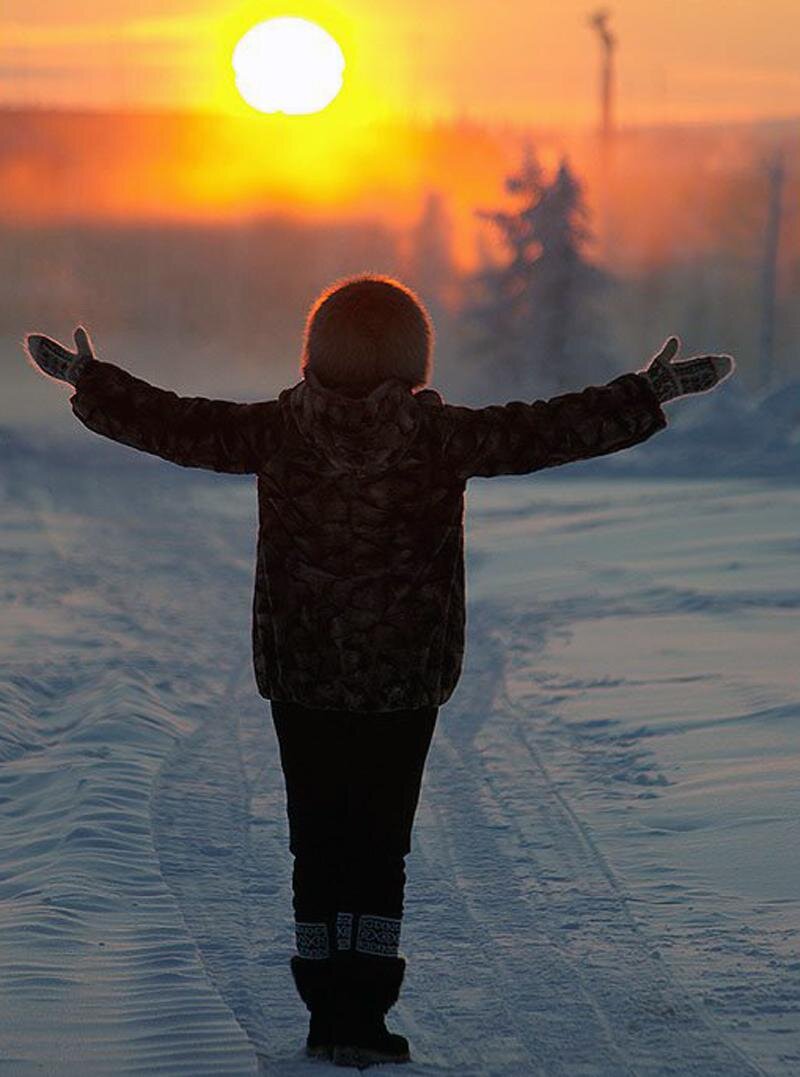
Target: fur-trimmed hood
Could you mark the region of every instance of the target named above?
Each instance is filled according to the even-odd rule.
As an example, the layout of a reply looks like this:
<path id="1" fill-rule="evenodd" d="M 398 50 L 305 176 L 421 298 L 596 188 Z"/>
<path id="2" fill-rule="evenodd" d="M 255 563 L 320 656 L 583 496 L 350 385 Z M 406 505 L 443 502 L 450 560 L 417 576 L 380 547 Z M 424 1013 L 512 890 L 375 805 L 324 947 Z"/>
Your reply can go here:
<path id="1" fill-rule="evenodd" d="M 301 433 L 337 470 L 366 474 L 377 473 L 393 466 L 405 455 L 416 436 L 423 418 L 421 409 L 425 406 L 443 406 L 443 401 L 437 390 L 429 389 L 413 392 L 407 382 L 396 378 L 387 379 L 366 396 L 352 397 L 323 386 L 312 370 L 307 369 L 303 380 L 281 394 L 281 405 L 288 410 Z"/>

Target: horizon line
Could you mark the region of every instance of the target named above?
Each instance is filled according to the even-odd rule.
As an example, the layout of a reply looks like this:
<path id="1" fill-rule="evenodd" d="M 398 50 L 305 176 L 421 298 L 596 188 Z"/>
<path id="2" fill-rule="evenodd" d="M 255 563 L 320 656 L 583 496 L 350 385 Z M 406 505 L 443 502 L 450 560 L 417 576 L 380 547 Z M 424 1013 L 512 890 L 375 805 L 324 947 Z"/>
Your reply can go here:
<path id="1" fill-rule="evenodd" d="M 250 114 L 237 115 L 227 110 L 198 107 L 127 105 L 122 104 L 109 106 L 41 104 L 37 103 L 5 103 L 0 101 L 0 114 L 17 113 L 34 113 L 59 115 L 204 117 L 219 119 L 253 119 L 268 118 Z M 522 131 L 535 129 L 580 131 L 592 134 L 599 133 L 595 121 L 566 121 L 562 122 L 526 121 L 508 118 L 491 119 L 483 116 L 465 113 L 437 116 L 416 115 L 412 113 L 375 118 L 365 122 L 370 125 L 383 126 L 399 123 L 422 127 L 451 126 L 467 126 L 490 129 L 502 128 Z M 790 115 L 776 115 L 767 113 L 750 118 L 662 119 L 640 121 L 620 122 L 616 125 L 615 134 L 633 130 L 664 128 L 739 127 L 753 127 L 775 125 L 800 125 L 800 112 Z M 281 116 L 280 119 L 296 119 Z"/>

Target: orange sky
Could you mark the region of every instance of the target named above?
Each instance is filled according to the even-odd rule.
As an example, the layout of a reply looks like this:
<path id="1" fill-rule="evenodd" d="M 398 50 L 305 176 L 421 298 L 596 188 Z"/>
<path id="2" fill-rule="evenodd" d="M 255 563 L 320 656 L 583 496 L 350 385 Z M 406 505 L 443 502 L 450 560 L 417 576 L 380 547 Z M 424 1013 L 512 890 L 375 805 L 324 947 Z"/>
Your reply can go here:
<path id="1" fill-rule="evenodd" d="M 290 3 L 206 0 L 3 0 L 0 16 L 0 103 L 97 107 L 186 106 L 244 113 L 250 110 L 236 97 L 229 65 L 232 46 L 248 26 L 272 15 L 292 14 L 318 20 L 340 40 L 348 62 L 346 87 L 331 116 L 362 120 L 399 115 L 425 118 L 467 115 L 475 119 L 557 124 L 594 121 L 597 72 L 596 44 L 585 17 L 596 5 L 590 0 L 341 0 L 298 0 Z M 617 0 L 610 5 L 619 39 L 619 119 L 626 123 L 800 115 L 800 4 L 793 0 Z"/>

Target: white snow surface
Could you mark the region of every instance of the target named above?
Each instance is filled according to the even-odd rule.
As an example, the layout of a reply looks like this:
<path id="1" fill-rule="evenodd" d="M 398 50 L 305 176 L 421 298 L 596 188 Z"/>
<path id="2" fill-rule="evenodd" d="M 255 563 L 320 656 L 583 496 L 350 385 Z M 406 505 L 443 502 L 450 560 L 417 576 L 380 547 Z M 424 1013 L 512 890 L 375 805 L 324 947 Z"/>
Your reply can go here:
<path id="1" fill-rule="evenodd" d="M 468 642 L 462 683 L 440 713 L 423 786 L 408 871 L 402 950 L 408 961 L 406 983 L 388 1024 L 412 1041 L 406 1074 L 736 1077 L 800 1073 L 800 857 L 799 488 L 763 478 L 704 481 L 576 477 L 564 468 L 528 477 L 472 481 L 468 493 Z M 320 1075 L 333 1067 L 302 1057 L 308 1017 L 292 985 L 291 865 L 282 778 L 268 704 L 256 694 L 250 662 L 250 608 L 256 534 L 255 480 L 183 470 L 92 438 L 83 452 L 52 454 L 23 438 L 0 464 L 2 621 L 0 625 L 0 1074 Z"/>

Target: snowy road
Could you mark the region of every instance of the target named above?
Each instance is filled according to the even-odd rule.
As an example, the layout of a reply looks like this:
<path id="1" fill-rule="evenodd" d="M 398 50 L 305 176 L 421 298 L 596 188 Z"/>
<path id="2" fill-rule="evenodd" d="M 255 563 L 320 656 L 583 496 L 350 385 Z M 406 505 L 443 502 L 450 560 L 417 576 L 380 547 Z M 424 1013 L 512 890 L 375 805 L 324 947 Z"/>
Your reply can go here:
<path id="1" fill-rule="evenodd" d="M 404 1073 L 465 1075 L 776 1075 L 800 1071 L 800 962 L 797 955 L 798 879 L 790 836 L 798 808 L 792 780 L 763 783 L 800 752 L 796 672 L 800 579 L 775 570 L 796 568 L 799 493 L 729 483 L 693 502 L 697 487 L 669 483 L 657 503 L 636 484 L 529 480 L 476 484 L 470 489 L 470 611 L 466 671 L 453 699 L 442 709 L 426 773 L 409 870 L 402 948 L 409 961 L 406 985 L 389 1023 L 411 1039 L 414 1061 Z M 0 1074 L 301 1074 L 327 1071 L 299 1054 L 307 1023 L 287 968 L 293 940 L 283 786 L 267 704 L 256 695 L 249 660 L 249 620 L 255 534 L 255 493 L 252 482 L 187 472 L 113 448 L 125 462 L 45 469 L 35 458 L 0 472 L 2 503 L 0 674 L 0 945 L 2 949 Z M 753 802 L 737 819 L 739 873 L 769 863 L 773 872 L 757 893 L 720 874 L 730 857 L 730 814 L 749 792 Z M 708 725 L 738 735 L 738 779 L 716 788 L 718 757 L 701 749 Z M 723 545 L 739 590 L 722 584 L 710 552 Z M 745 646 L 763 648 L 768 675 L 741 671 Z M 706 709 L 696 721 L 671 713 L 678 690 Z M 668 577 L 678 535 L 688 545 L 677 581 Z M 688 504 L 693 525 L 674 522 Z"/>

